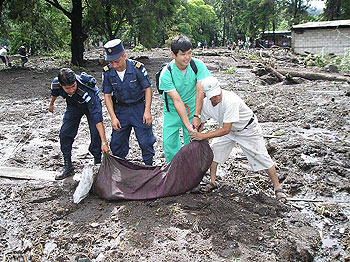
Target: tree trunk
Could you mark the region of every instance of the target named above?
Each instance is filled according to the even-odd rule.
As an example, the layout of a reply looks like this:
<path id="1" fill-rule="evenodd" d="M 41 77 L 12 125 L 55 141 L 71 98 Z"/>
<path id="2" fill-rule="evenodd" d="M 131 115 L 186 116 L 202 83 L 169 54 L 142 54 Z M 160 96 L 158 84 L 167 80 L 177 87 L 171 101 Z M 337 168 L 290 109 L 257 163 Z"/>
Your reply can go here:
<path id="1" fill-rule="evenodd" d="M 71 36 L 72 34 L 71 42 L 71 50 L 72 54 L 71 63 L 74 65 L 79 66 L 83 66 L 84 62 L 83 60 L 84 46 L 84 42 L 86 38 L 86 37 L 83 32 L 82 19 L 83 13 L 82 0 L 73 0 L 72 3 L 73 4 L 71 20 Z"/>
<path id="2" fill-rule="evenodd" d="M 223 31 L 222 42 L 222 46 L 225 46 L 225 41 L 226 37 L 225 32 L 226 34 L 226 26 L 227 28 L 226 23 L 226 15 L 224 11 L 223 24 Z"/>
<path id="3" fill-rule="evenodd" d="M 5 0 L 0 0 L 0 21 L 2 18 L 2 16 L 3 4 Z"/>

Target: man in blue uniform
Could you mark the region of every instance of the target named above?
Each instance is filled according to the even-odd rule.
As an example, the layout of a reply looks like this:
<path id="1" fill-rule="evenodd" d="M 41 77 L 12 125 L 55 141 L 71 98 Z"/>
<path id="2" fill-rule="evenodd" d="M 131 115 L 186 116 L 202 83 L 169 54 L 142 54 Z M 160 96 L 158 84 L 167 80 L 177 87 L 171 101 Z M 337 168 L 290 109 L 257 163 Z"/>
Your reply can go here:
<path id="1" fill-rule="evenodd" d="M 51 98 L 49 108 L 49 110 L 52 114 L 54 110 L 54 104 L 58 96 L 62 96 L 67 101 L 67 107 L 64 116 L 60 132 L 60 144 L 64 159 L 64 167 L 63 172 L 55 177 L 56 180 L 60 180 L 74 174 L 74 168 L 72 164 L 71 157 L 72 145 L 77 134 L 80 122 L 83 115 L 87 116 L 90 132 L 91 142 L 89 148 L 89 150 L 94 157 L 94 163 L 96 164 L 101 163 L 101 151 L 105 153 L 109 151 L 108 145 L 103 124 L 102 108 L 101 101 L 98 95 L 98 91 L 95 78 L 83 72 L 81 75 L 76 75 L 73 70 L 66 68 L 62 68 L 59 72 L 58 77 L 54 78 L 51 84 Z"/>
<path id="2" fill-rule="evenodd" d="M 153 134 L 152 127 L 151 105 L 152 101 L 152 95 L 151 82 L 143 63 L 128 59 L 122 43 L 120 39 L 115 39 L 106 43 L 104 47 L 106 52 L 105 60 L 110 63 L 103 68 L 102 79 L 102 92 L 104 93 L 105 103 L 111 119 L 113 130 L 110 145 L 112 151 L 114 155 L 122 158 L 126 157 L 129 151 L 129 140 L 131 129 L 134 128 L 135 134 L 142 152 L 143 162 L 147 165 L 152 165 L 155 152 L 153 146 L 156 140 Z"/>

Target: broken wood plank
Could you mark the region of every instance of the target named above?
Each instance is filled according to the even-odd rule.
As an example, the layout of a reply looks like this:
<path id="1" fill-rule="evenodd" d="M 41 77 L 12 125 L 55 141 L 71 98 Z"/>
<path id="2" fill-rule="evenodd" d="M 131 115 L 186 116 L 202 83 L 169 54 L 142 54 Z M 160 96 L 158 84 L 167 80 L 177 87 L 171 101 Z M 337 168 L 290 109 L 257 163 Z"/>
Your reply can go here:
<path id="1" fill-rule="evenodd" d="M 58 173 L 59 172 L 51 171 L 34 169 L 24 168 L 8 167 L 0 166 L 0 177 L 4 177 L 17 179 L 34 180 L 38 180 L 55 181 L 55 177 Z"/>

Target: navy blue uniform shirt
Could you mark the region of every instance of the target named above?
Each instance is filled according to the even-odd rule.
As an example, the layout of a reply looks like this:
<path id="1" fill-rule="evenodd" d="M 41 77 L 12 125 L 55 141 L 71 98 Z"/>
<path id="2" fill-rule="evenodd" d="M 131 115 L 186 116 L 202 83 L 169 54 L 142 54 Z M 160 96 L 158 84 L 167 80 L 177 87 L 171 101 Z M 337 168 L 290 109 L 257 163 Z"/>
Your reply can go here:
<path id="1" fill-rule="evenodd" d="M 126 69 L 123 81 L 122 82 L 117 73 L 113 67 L 109 64 L 105 66 L 102 75 L 103 80 L 102 83 L 102 92 L 106 94 L 112 94 L 117 100 L 123 103 L 134 103 L 144 98 L 145 89 L 151 86 L 151 81 L 143 64 L 134 60 L 126 59 Z"/>
<path id="2" fill-rule="evenodd" d="M 103 121 L 102 109 L 101 100 L 98 94 L 98 88 L 88 87 L 84 85 L 78 81 L 79 76 L 76 76 L 77 90 L 72 96 L 68 95 L 60 85 L 58 88 L 58 82 L 57 77 L 52 81 L 51 88 L 51 95 L 56 97 L 60 96 L 67 100 L 67 107 L 75 107 L 79 110 L 83 110 L 88 112 L 93 122 L 96 124 Z"/>

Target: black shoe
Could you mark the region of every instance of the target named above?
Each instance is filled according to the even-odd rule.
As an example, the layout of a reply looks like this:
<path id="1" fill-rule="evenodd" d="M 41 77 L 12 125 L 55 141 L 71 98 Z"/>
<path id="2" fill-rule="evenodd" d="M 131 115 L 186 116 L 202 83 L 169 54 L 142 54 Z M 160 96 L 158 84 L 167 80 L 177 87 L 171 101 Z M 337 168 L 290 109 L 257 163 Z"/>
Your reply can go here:
<path id="1" fill-rule="evenodd" d="M 55 176 L 55 180 L 61 180 L 67 177 L 74 175 L 74 166 L 73 166 L 71 161 L 71 157 L 64 157 L 64 167 L 62 173 Z"/>
<path id="2" fill-rule="evenodd" d="M 96 158 L 95 156 L 94 161 L 94 165 L 101 164 L 101 158 Z"/>

